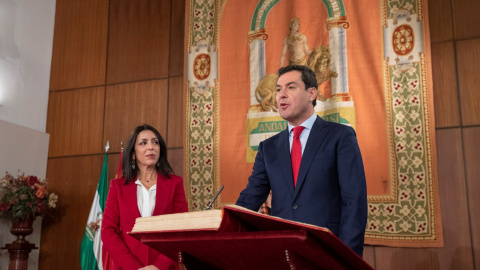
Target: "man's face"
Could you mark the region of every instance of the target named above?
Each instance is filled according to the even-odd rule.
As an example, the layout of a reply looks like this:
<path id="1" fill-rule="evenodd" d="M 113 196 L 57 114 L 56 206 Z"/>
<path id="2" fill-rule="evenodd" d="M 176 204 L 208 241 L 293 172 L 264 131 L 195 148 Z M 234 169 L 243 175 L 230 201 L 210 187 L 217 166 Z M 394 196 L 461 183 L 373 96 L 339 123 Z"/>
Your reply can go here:
<path id="1" fill-rule="evenodd" d="M 294 126 L 298 126 L 311 116 L 314 112 L 312 101 L 317 97 L 317 89 L 313 88 L 305 89 L 305 85 L 301 78 L 301 72 L 294 70 L 281 75 L 278 79 L 276 87 L 277 92 L 276 99 L 280 116 Z"/>
<path id="2" fill-rule="evenodd" d="M 299 21 L 296 21 L 296 20 L 292 22 L 291 25 L 291 31 L 294 32 L 298 32 L 300 27 L 300 25 Z"/>

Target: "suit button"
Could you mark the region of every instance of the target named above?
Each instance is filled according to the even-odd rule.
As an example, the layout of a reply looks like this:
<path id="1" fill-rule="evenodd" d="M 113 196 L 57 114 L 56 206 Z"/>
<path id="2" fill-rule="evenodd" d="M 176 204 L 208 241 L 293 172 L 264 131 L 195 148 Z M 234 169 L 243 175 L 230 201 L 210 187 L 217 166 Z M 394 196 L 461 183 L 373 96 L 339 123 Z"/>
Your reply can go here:
<path id="1" fill-rule="evenodd" d="M 295 210 L 299 208 L 298 207 L 295 203 L 292 208 Z"/>

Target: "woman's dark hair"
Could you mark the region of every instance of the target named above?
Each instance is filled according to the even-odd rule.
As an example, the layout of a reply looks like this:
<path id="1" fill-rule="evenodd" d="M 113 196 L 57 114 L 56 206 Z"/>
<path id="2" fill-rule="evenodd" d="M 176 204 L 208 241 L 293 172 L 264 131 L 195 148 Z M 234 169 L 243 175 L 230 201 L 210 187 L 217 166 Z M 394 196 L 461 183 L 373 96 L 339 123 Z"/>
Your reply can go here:
<path id="1" fill-rule="evenodd" d="M 167 159 L 167 149 L 166 144 L 164 140 L 158 131 L 153 127 L 147 124 L 143 124 L 135 128 L 133 132 L 130 136 L 127 142 L 126 147 L 123 154 L 122 163 L 122 167 L 123 175 L 125 179 L 125 184 L 128 184 L 134 180 L 137 176 L 138 171 L 138 167 L 135 160 L 135 169 L 132 169 L 132 156 L 135 152 L 135 144 L 139 133 L 145 130 L 149 130 L 153 132 L 156 136 L 159 142 L 160 150 L 160 154 L 159 159 L 155 166 L 158 173 L 160 173 L 169 178 L 169 174 L 174 172 L 170 165 Z"/>

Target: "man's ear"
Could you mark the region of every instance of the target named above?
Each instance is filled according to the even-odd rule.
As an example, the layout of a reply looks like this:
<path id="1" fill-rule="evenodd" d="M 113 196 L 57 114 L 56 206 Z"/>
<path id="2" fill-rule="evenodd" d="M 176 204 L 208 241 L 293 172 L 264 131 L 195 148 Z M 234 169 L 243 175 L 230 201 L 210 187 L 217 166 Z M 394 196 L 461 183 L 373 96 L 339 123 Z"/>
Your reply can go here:
<path id="1" fill-rule="evenodd" d="M 318 95 L 318 90 L 316 89 L 317 88 L 311 87 L 306 91 L 309 91 L 310 96 L 309 100 L 312 101 L 316 99 Z"/>

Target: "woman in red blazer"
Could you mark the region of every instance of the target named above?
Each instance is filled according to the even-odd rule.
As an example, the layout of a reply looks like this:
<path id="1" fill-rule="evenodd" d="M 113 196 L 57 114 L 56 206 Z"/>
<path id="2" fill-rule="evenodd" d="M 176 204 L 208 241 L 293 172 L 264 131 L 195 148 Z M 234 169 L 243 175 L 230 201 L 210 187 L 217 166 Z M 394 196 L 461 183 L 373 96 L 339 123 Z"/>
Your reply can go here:
<path id="1" fill-rule="evenodd" d="M 188 206 L 185 197 L 182 178 L 172 174 L 173 170 L 167 160 L 167 150 L 165 142 L 157 130 L 145 124 L 136 128 L 127 143 L 122 160 L 122 168 L 124 177 L 115 179 L 111 181 L 102 222 L 102 231 L 101 235 L 104 246 L 113 259 L 116 269 L 128 270 L 133 269 L 176 269 L 178 264 L 127 234 L 132 230 L 136 218 L 141 217 L 184 212 L 188 212 Z"/>

